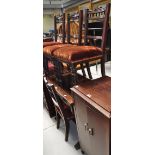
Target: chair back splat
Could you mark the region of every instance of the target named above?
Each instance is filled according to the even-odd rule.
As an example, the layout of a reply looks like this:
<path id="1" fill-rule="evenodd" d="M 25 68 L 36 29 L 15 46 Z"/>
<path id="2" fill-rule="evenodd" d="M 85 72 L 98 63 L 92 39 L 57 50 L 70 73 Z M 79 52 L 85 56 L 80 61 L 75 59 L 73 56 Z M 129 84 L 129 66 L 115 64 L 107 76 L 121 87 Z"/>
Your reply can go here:
<path id="1" fill-rule="evenodd" d="M 69 14 L 67 16 L 67 43 L 71 43 L 81 45 L 82 37 L 82 32 L 83 16 L 83 10 L 80 10 L 79 13 Z M 74 33 L 72 28 L 73 27 L 70 27 L 74 25 L 76 25 L 76 27 L 74 27 Z M 71 40 L 72 38 L 72 40 L 74 39 L 73 43 Z"/>
<path id="2" fill-rule="evenodd" d="M 63 15 L 57 16 L 55 14 L 54 19 L 54 25 L 55 37 L 55 41 L 56 43 L 58 39 L 59 38 L 57 37 L 62 38 L 62 43 L 65 43 L 66 34 L 65 33 L 65 13 L 61 14 Z M 58 34 L 58 24 L 62 24 L 62 32 Z"/>

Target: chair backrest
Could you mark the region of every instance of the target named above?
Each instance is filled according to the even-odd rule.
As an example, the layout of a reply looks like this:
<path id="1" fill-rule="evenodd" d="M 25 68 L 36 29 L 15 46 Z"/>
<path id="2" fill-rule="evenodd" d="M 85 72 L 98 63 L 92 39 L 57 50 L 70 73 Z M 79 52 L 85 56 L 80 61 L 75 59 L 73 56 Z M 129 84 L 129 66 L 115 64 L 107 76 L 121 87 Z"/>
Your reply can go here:
<path id="1" fill-rule="evenodd" d="M 60 39 L 61 37 L 62 39 L 62 43 L 65 43 L 66 34 L 65 33 L 65 13 L 61 14 L 63 15 L 57 16 L 55 14 L 54 19 L 54 24 L 55 38 L 56 43 L 59 36 Z M 58 24 L 60 27 L 59 28 L 62 27 L 61 30 L 62 28 L 62 31 L 58 33 L 58 28 Z"/>
<path id="2" fill-rule="evenodd" d="M 87 45 L 88 45 L 88 39 L 91 40 L 101 40 L 102 44 L 101 42 L 101 47 L 103 51 L 105 50 L 107 38 L 108 26 L 110 25 L 108 24 L 109 22 L 110 7 L 111 5 L 109 2 L 106 6 L 106 9 L 104 10 L 91 11 L 87 9 L 86 9 L 84 13 L 85 13 L 84 24 L 85 22 L 84 35 L 84 44 Z M 95 31 L 95 30 L 99 31 L 98 30 L 102 31 L 102 34 L 100 36 L 92 34 L 93 35 L 89 35 L 90 30 L 91 31 Z M 93 25 L 93 27 L 89 27 L 89 24 L 94 22 L 95 20 L 96 24 L 98 21 L 98 24 Z"/>
<path id="3" fill-rule="evenodd" d="M 45 74 L 43 74 L 43 90 L 45 97 L 47 105 L 46 103 L 47 107 L 47 109 L 50 115 L 50 117 L 56 116 L 55 115 L 55 107 L 51 98 L 49 91 L 47 87 L 47 83 L 48 83 L 46 79 Z"/>
<path id="4" fill-rule="evenodd" d="M 82 32 L 83 16 L 83 10 L 80 10 L 78 13 L 70 14 L 67 15 L 67 42 L 70 43 L 71 41 L 71 39 L 74 39 L 75 40 L 74 43 L 80 45 L 81 45 L 82 37 Z"/>
<path id="5" fill-rule="evenodd" d="M 66 117 L 65 109 L 64 108 L 64 104 L 58 95 L 53 84 L 51 84 L 47 83 L 47 87 L 49 91 L 51 98 L 55 106 L 55 110 L 59 113 L 61 117 L 65 119 Z"/>

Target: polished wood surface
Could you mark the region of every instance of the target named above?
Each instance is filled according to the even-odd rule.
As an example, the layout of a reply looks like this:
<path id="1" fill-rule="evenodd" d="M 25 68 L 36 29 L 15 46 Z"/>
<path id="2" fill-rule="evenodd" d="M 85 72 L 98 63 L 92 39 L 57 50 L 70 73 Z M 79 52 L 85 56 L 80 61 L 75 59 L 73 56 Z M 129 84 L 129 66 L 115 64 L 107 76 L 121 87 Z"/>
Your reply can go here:
<path id="1" fill-rule="evenodd" d="M 90 105 L 94 107 L 109 118 L 111 117 L 111 78 L 106 76 L 95 80 L 90 81 L 92 82 L 87 81 L 78 85 L 77 85 L 70 89 L 72 90 L 72 91 L 77 93 L 78 94 L 82 97 L 89 102 Z"/>

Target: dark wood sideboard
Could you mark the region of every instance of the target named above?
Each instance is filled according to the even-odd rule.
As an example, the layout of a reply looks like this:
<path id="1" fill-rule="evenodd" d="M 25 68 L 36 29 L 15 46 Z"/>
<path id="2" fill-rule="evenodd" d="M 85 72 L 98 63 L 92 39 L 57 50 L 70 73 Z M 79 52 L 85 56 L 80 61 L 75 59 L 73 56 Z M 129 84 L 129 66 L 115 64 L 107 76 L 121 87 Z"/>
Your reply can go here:
<path id="1" fill-rule="evenodd" d="M 103 77 L 95 80 L 82 83 L 71 88 L 74 100 L 75 105 L 74 106 L 75 115 L 77 124 L 77 128 L 79 137 L 79 141 L 82 151 L 89 155 L 110 155 L 111 153 L 111 78 L 109 77 Z"/>

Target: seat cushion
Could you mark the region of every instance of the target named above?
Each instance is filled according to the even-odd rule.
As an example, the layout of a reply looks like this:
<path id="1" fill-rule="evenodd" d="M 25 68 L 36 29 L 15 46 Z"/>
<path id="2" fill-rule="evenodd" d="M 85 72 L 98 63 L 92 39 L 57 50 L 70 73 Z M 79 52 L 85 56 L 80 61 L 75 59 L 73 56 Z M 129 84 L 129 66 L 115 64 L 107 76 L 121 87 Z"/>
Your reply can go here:
<path id="1" fill-rule="evenodd" d="M 63 43 L 57 42 L 43 42 L 43 47 L 56 45 L 61 44 Z"/>
<path id="2" fill-rule="evenodd" d="M 43 48 L 43 54 L 46 55 L 53 55 L 53 52 L 58 49 L 64 47 L 71 46 L 71 44 L 58 44 L 60 45 L 47 46 Z"/>
<path id="3" fill-rule="evenodd" d="M 66 61 L 70 62 L 71 61 L 76 61 L 84 59 L 93 57 L 97 56 L 102 55 L 102 49 L 97 47 L 91 46 L 67 46 L 69 47 L 61 48 L 60 48 L 54 51 L 53 54 L 56 58 Z"/>

